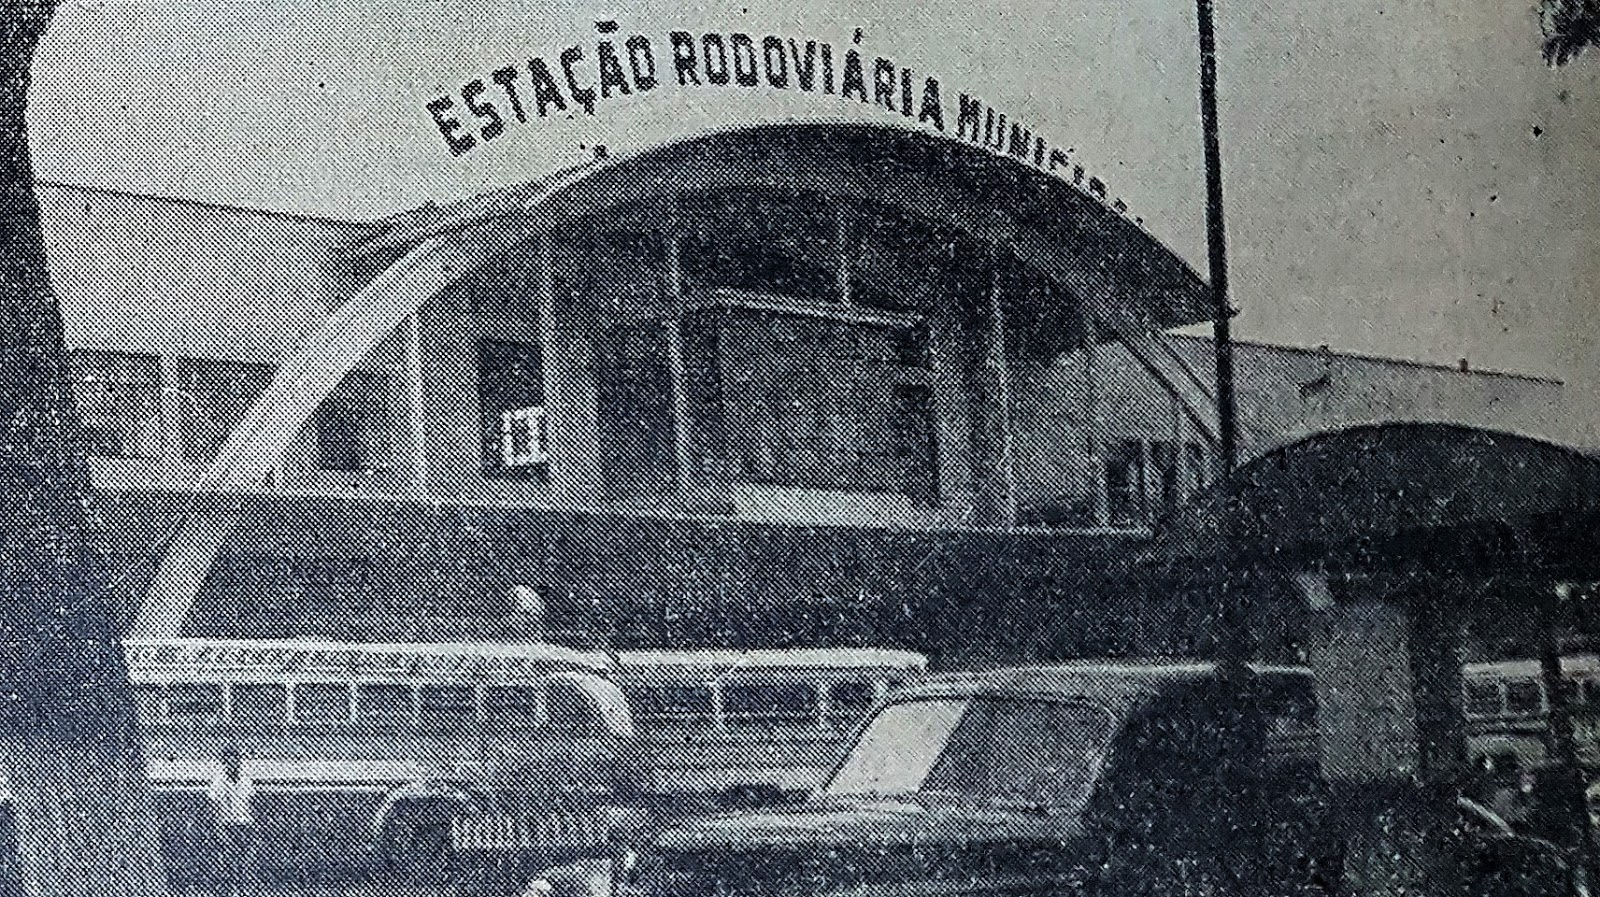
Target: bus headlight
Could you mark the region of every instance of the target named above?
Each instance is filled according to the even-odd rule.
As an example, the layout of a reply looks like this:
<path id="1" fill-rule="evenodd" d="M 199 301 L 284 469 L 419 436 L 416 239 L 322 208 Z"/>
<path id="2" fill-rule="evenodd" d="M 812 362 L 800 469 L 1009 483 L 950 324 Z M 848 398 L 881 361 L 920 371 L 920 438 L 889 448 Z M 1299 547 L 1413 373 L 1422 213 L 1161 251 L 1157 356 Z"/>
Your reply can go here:
<path id="1" fill-rule="evenodd" d="M 546 870 L 524 887 L 518 897 L 613 897 L 612 859 L 592 859 L 580 861 Z"/>

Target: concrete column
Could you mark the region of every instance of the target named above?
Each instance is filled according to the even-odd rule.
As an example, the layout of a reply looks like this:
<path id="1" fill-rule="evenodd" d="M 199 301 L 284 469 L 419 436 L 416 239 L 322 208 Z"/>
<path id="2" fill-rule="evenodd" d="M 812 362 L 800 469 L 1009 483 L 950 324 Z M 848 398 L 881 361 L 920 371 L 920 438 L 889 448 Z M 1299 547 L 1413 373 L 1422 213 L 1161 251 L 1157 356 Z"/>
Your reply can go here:
<path id="1" fill-rule="evenodd" d="M 600 440 L 593 335 L 597 326 L 587 301 L 566 296 L 567 303 L 558 302 L 557 270 L 583 265 L 567 253 L 558 254 L 553 238 L 547 233 L 538 240 L 533 285 L 544 382 L 550 461 L 550 487 L 553 500 L 586 506 L 598 502 L 606 487 Z"/>
<path id="2" fill-rule="evenodd" d="M 1147 439 L 1141 439 L 1139 460 L 1140 478 L 1138 493 L 1141 498 L 1141 513 L 1145 523 L 1152 523 L 1156 517 L 1159 500 L 1159 492 L 1151 441 Z"/>
<path id="3" fill-rule="evenodd" d="M 974 524 L 986 527 L 1012 527 L 1016 522 L 1015 475 L 1009 383 L 1005 338 L 1005 321 L 1002 302 L 1008 270 L 1000 253 L 993 250 L 988 290 L 979 305 L 976 325 L 976 408 L 978 423 L 974 435 L 976 490 Z"/>
<path id="4" fill-rule="evenodd" d="M 1176 400 L 1169 400 L 1169 408 L 1172 413 L 1171 441 L 1173 454 L 1174 503 L 1176 507 L 1182 507 L 1188 503 L 1191 492 L 1188 476 L 1188 449 L 1190 434 Z"/>
<path id="5" fill-rule="evenodd" d="M 429 469 L 426 447 L 426 417 L 424 401 L 425 390 L 422 363 L 420 309 L 408 317 L 402 324 L 405 337 L 405 369 L 407 434 L 407 447 L 413 475 L 412 485 L 418 498 L 425 498 L 429 491 Z"/>
<path id="6" fill-rule="evenodd" d="M 1413 597 L 1410 608 L 1408 640 L 1412 675 L 1415 684 L 1419 749 L 1419 771 L 1422 782 L 1445 790 L 1461 785 L 1468 766 L 1462 675 L 1464 659 L 1465 631 L 1452 602 L 1442 596 L 1450 594 L 1448 586 L 1442 585 Z"/>
<path id="7" fill-rule="evenodd" d="M 1560 832 L 1553 833 L 1562 846 L 1575 849 L 1581 868 L 1593 879 L 1595 861 L 1594 834 L 1587 803 L 1587 781 L 1580 764 L 1574 728 L 1573 711 L 1575 683 L 1564 675 L 1562 668 L 1562 652 L 1556 636 L 1556 627 L 1559 623 L 1559 602 L 1570 600 L 1570 587 L 1558 586 L 1542 605 L 1539 622 L 1541 676 L 1547 697 L 1548 740 L 1550 757 L 1555 761 L 1557 778 L 1549 792 L 1557 806 Z M 1529 589 L 1538 594 L 1537 585 Z"/>
<path id="8" fill-rule="evenodd" d="M 1098 328 L 1097 319 L 1088 300 L 1084 298 L 1081 302 L 1081 324 L 1084 335 L 1082 348 L 1084 381 L 1083 408 L 1085 448 L 1089 460 L 1090 484 L 1093 502 L 1094 524 L 1103 527 L 1108 526 L 1110 521 L 1103 439 L 1100 417 L 1099 385 L 1097 380 Z"/>
<path id="9" fill-rule="evenodd" d="M 163 353 L 159 356 L 160 374 L 159 410 L 162 435 L 162 453 L 160 461 L 163 468 L 169 470 L 180 470 L 183 463 L 183 429 L 187 421 L 187 415 L 192 413 L 192 399 L 177 383 L 177 370 L 175 357 Z"/>
<path id="10" fill-rule="evenodd" d="M 854 257 L 857 253 L 853 240 L 853 217 L 849 209 L 840 204 L 834 206 L 835 246 L 835 278 L 836 299 L 840 305 L 850 305 L 853 301 L 851 285 Z"/>
<path id="11" fill-rule="evenodd" d="M 1323 771 L 1335 786 L 1334 805 L 1342 809 L 1349 848 L 1345 871 L 1347 892 L 1368 895 L 1443 895 L 1459 893 L 1459 859 L 1445 854 L 1439 840 L 1429 835 L 1454 814 L 1454 784 L 1460 772 L 1460 626 L 1446 614 L 1428 613 L 1399 593 L 1380 596 L 1368 585 L 1368 598 L 1324 610 L 1311 652 L 1318 696 Z"/>

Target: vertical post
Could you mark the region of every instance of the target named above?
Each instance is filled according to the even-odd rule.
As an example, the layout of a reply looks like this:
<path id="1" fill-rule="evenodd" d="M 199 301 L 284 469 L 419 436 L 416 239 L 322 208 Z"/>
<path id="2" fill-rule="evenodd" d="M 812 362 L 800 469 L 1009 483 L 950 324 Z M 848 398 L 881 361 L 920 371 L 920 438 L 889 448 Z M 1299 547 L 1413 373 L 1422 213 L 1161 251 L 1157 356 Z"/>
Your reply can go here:
<path id="1" fill-rule="evenodd" d="M 1464 661 L 1465 632 L 1446 590 L 1429 590 L 1425 593 L 1412 595 L 1409 610 L 1408 648 L 1415 689 L 1418 741 L 1418 762 L 1422 782 L 1433 791 L 1438 802 L 1447 805 L 1464 781 L 1468 763 L 1466 720 L 1464 715 L 1462 669 Z"/>
<path id="2" fill-rule="evenodd" d="M 1085 444 L 1090 464 L 1091 488 L 1093 492 L 1093 511 L 1096 525 L 1102 527 L 1110 526 L 1110 502 L 1108 493 L 1105 460 L 1102 454 L 1102 440 L 1097 375 L 1098 321 L 1088 300 L 1084 300 L 1081 309 L 1081 325 L 1083 332 L 1084 397 Z"/>
<path id="3" fill-rule="evenodd" d="M 1173 507 L 1164 509 L 1170 513 L 1187 504 L 1191 491 L 1187 476 L 1189 429 L 1176 399 L 1169 398 L 1169 407 L 1172 413 L 1171 443 L 1172 447 L 1172 474 L 1174 486 Z"/>
<path id="4" fill-rule="evenodd" d="M 689 497 L 693 490 L 691 479 L 694 464 L 693 437 L 691 432 L 686 360 L 683 342 L 684 317 L 687 305 L 681 265 L 681 241 L 674 223 L 663 236 L 667 286 L 670 312 L 665 323 L 664 345 L 673 436 L 675 487 L 680 497 Z"/>
<path id="5" fill-rule="evenodd" d="M 1588 875 L 1593 873 L 1594 856 L 1592 827 L 1588 812 L 1585 781 L 1580 768 L 1572 715 L 1571 685 L 1562 672 L 1560 647 L 1555 630 L 1559 615 L 1547 609 L 1539 621 L 1541 674 L 1548 705 L 1547 713 L 1550 756 L 1556 761 L 1556 774 L 1559 778 L 1550 793 L 1558 805 L 1558 814 L 1554 817 L 1561 825 L 1564 846 L 1574 849 L 1582 867 Z M 1567 597 L 1558 586 L 1555 599 Z"/>
<path id="6" fill-rule="evenodd" d="M 429 475 L 426 448 L 426 420 L 424 414 L 424 394 L 421 345 L 420 310 L 416 310 L 405 320 L 405 357 L 409 436 L 408 443 L 413 469 L 413 485 L 418 497 L 426 498 L 429 488 Z"/>
<path id="7" fill-rule="evenodd" d="M 159 357 L 160 388 L 158 396 L 162 445 L 161 467 L 168 471 L 181 469 L 183 458 L 182 428 L 183 422 L 182 396 L 176 383 L 176 365 L 172 356 L 163 352 Z"/>
<path id="8" fill-rule="evenodd" d="M 836 299 L 839 304 L 847 306 L 853 304 L 852 285 L 852 267 L 854 260 L 855 248 L 853 239 L 852 218 L 850 210 L 841 204 L 836 204 L 834 208 L 835 242 L 836 257 L 835 261 Z"/>
<path id="9" fill-rule="evenodd" d="M 1224 214 L 1219 132 L 1216 93 L 1216 58 L 1213 13 L 1214 0 L 1196 0 L 1200 51 L 1200 97 L 1206 184 L 1206 218 L 1208 263 L 1213 310 L 1218 412 L 1218 458 L 1220 479 L 1228 476 L 1237 465 L 1237 430 L 1233 354 Z"/>
<path id="10" fill-rule="evenodd" d="M 1216 53 L 1213 8 L 1214 0 L 1196 0 L 1200 67 L 1200 98 L 1206 186 L 1206 222 L 1209 275 L 1212 301 L 1218 418 L 1217 487 L 1223 500 L 1219 526 L 1222 550 L 1215 594 L 1221 622 L 1220 657 L 1227 678 L 1240 687 L 1247 677 L 1246 663 L 1252 650 L 1249 615 L 1241 591 L 1242 560 L 1240 546 L 1236 545 L 1232 475 L 1238 464 L 1234 374 L 1219 133 L 1216 94 Z M 1248 772 L 1238 763 L 1230 762 L 1222 772 L 1228 786 L 1246 786 Z M 1252 725 L 1243 701 L 1233 703 L 1241 711 L 1229 722 L 1238 728 Z"/>
<path id="11" fill-rule="evenodd" d="M 1154 457 L 1152 441 L 1148 439 L 1140 439 L 1139 444 L 1140 449 L 1139 460 L 1140 481 L 1138 485 L 1138 493 L 1140 500 L 1140 514 L 1146 525 L 1153 525 L 1157 515 L 1158 495 L 1157 482 L 1157 473 L 1154 469 Z"/>
<path id="12" fill-rule="evenodd" d="M 1005 321 L 1002 302 L 1005 271 L 1004 261 L 998 250 L 992 250 L 989 289 L 980 305 L 977 324 L 978 410 L 979 425 L 977 436 L 979 469 L 976 520 L 980 526 L 1011 527 L 1016 522 L 1015 477 L 1011 425 L 1011 413 L 1005 339 Z"/>
<path id="13" fill-rule="evenodd" d="M 542 233 L 535 239 L 535 324 L 539 341 L 541 399 L 544 410 L 544 431 L 546 435 L 547 479 L 553 490 L 559 492 L 558 482 L 566 482 L 576 453 L 568 443 L 569 426 L 567 397 L 570 359 L 559 344 L 556 316 L 556 293 L 553 238 L 549 233 Z"/>

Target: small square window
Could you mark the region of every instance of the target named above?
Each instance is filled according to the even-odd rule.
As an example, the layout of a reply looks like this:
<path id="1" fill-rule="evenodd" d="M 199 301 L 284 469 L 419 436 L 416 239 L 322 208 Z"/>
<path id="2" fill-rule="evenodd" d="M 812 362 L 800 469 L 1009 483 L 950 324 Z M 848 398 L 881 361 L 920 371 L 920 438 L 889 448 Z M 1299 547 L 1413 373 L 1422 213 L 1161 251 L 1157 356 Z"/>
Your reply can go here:
<path id="1" fill-rule="evenodd" d="M 1541 682 L 1531 679 L 1519 679 L 1506 682 L 1506 709 L 1509 714 L 1523 716 L 1540 714 L 1543 710 L 1543 691 Z"/>
<path id="2" fill-rule="evenodd" d="M 542 690 L 536 686 L 487 686 L 484 691 L 485 718 L 493 725 L 511 728 L 537 728 L 544 723 L 545 711 Z"/>
<path id="3" fill-rule="evenodd" d="M 1503 711 L 1500 683 L 1496 680 L 1486 679 L 1469 680 L 1464 685 L 1466 715 L 1473 717 L 1493 717 L 1501 715 Z"/>
<path id="4" fill-rule="evenodd" d="M 474 689 L 470 686 L 431 685 L 422 687 L 419 692 L 419 722 L 426 726 L 442 726 L 457 725 L 471 721 L 477 715 Z"/>

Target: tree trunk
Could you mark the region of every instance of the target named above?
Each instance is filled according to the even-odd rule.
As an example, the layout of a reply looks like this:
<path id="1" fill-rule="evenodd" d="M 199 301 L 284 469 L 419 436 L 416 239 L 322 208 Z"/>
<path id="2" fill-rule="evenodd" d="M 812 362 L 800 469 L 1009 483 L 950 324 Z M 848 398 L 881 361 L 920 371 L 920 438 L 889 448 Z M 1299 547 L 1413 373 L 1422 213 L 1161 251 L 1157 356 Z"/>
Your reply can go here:
<path id="1" fill-rule="evenodd" d="M 107 593 L 87 540 L 87 463 L 79 447 L 77 415 L 67 374 L 60 311 L 51 290 L 26 135 L 25 109 L 33 52 L 53 12 L 55 0 L 5 0 L 0 17 L 0 743 L 13 797 L 17 875 L 0 885 L 34 895 L 161 894 L 165 889 L 149 786 L 136 729 L 125 659 L 108 610 Z"/>

